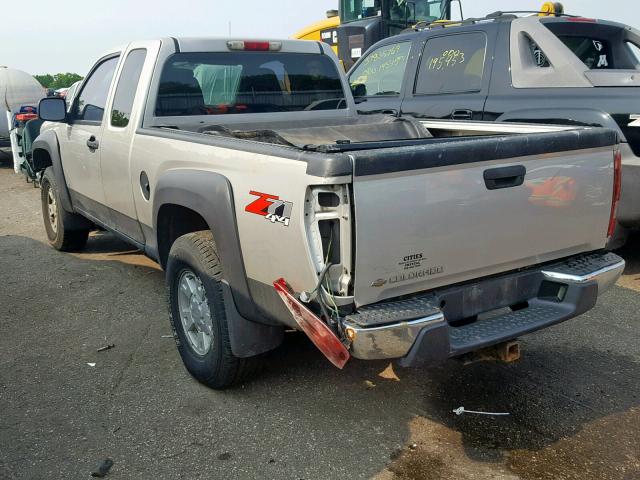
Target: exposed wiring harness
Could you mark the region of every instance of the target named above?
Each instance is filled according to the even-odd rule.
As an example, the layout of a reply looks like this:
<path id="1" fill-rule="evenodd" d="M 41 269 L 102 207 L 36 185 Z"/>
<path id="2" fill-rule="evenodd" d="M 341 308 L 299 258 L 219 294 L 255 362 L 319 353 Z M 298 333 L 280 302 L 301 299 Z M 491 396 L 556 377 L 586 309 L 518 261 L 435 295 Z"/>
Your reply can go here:
<path id="1" fill-rule="evenodd" d="M 326 275 L 329 269 L 333 264 L 325 262 L 325 266 L 319 275 L 318 281 L 315 287 L 312 291 L 308 292 L 302 292 L 300 296 L 301 302 L 308 303 L 313 297 L 315 293 L 319 290 Z"/>
<path id="2" fill-rule="evenodd" d="M 331 310 L 334 315 L 335 313 L 335 319 L 333 319 L 334 325 L 339 320 L 340 314 L 339 310 L 334 298 L 333 294 L 330 292 L 331 288 L 330 284 L 330 280 L 328 277 L 326 280 L 326 289 L 324 284 L 321 288 L 323 299 L 326 303 L 328 297 L 331 305 L 327 305 Z"/>
<path id="3" fill-rule="evenodd" d="M 310 302 L 316 293 L 322 313 L 328 321 L 331 326 L 337 325 L 340 316 L 339 309 L 331 293 L 330 279 L 327 277 L 327 273 L 333 264 L 329 262 L 331 251 L 333 237 L 330 237 L 325 260 L 325 265 L 319 275 L 318 281 L 314 289 L 310 292 L 302 292 L 299 299 L 305 303 Z"/>

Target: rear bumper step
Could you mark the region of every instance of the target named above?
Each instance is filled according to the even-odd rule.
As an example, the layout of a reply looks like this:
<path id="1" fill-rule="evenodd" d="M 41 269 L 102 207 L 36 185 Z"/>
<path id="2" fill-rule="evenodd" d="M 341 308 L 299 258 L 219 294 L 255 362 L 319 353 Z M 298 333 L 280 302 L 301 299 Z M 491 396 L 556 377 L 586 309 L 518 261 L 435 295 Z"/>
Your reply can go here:
<path id="1" fill-rule="evenodd" d="M 362 307 L 358 312 L 345 318 L 344 327 L 352 340 L 351 352 L 354 357 L 362 359 L 400 359 L 401 366 L 411 366 L 434 363 L 504 342 L 573 318 L 593 308 L 598 297 L 615 283 L 624 269 L 625 261 L 613 253 L 601 252 L 583 255 L 549 265 L 485 280 L 407 299 Z M 500 313 L 484 314 L 501 308 Z"/>

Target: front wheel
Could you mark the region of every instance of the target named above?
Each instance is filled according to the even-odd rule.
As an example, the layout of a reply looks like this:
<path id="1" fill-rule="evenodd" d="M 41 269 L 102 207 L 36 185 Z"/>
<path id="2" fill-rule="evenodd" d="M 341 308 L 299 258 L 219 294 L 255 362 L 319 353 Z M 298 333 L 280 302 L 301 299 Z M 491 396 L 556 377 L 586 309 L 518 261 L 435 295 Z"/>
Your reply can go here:
<path id="1" fill-rule="evenodd" d="M 84 225 L 88 222 L 76 214 L 69 213 L 64 210 L 60 204 L 58 187 L 51 168 L 48 168 L 43 175 L 41 181 L 41 198 L 42 210 L 45 228 L 49 242 L 55 249 L 62 251 L 77 251 L 82 249 L 86 245 L 89 233 L 89 228 L 73 228 L 74 224 Z"/>
<path id="2" fill-rule="evenodd" d="M 241 381 L 253 372 L 258 365 L 259 358 L 239 358 L 232 353 L 221 283 L 222 271 L 212 234 L 208 230 L 185 235 L 177 239 L 171 247 L 166 270 L 166 278 L 170 317 L 178 349 L 186 368 L 198 381 L 216 389 L 223 389 Z"/>

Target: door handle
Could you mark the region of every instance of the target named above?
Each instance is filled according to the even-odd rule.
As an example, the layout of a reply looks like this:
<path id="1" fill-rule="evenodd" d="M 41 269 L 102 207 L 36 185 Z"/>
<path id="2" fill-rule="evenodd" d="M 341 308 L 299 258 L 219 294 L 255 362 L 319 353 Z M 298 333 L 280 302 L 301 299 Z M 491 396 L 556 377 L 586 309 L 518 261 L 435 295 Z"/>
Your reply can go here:
<path id="1" fill-rule="evenodd" d="M 521 165 L 515 166 L 503 167 L 491 169 L 484 171 L 483 175 L 486 187 L 489 190 L 493 190 L 516 187 L 523 184 L 526 174 L 526 168 Z"/>
<path id="2" fill-rule="evenodd" d="M 86 144 L 89 149 L 93 151 L 93 150 L 97 150 L 99 147 L 99 143 L 96 138 L 96 137 L 92 135 L 87 141 Z"/>
<path id="3" fill-rule="evenodd" d="M 451 115 L 451 118 L 455 120 L 472 120 L 473 118 L 473 111 L 471 110 L 462 109 L 460 110 L 454 110 Z"/>
<path id="4" fill-rule="evenodd" d="M 398 115 L 398 111 L 394 109 L 387 109 L 380 111 L 381 114 L 388 115 L 392 115 L 396 116 Z"/>

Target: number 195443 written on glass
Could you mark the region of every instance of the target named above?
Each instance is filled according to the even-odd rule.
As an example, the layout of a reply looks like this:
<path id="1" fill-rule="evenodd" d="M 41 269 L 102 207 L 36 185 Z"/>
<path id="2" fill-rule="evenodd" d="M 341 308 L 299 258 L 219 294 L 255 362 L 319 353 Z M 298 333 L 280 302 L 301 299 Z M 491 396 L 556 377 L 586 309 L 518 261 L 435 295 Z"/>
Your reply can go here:
<path id="1" fill-rule="evenodd" d="M 461 64 L 465 64 L 465 54 L 460 50 L 454 49 L 444 51 L 438 56 L 434 56 L 429 58 L 428 63 L 428 70 L 441 70 L 454 67 Z"/>

